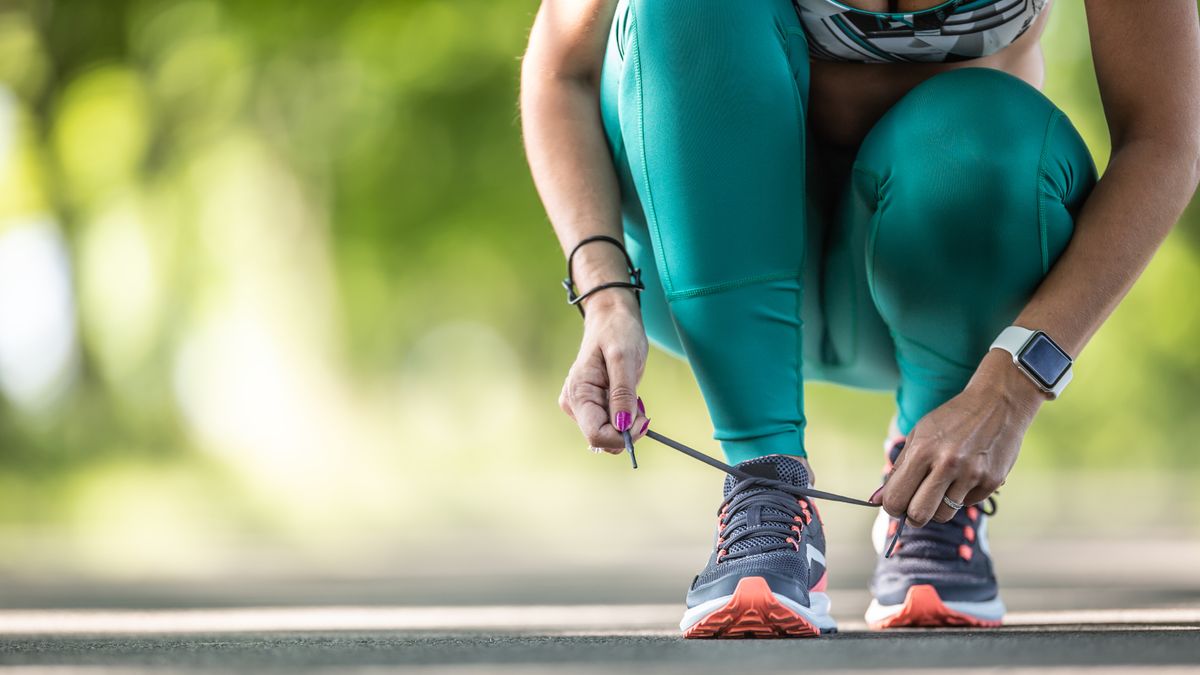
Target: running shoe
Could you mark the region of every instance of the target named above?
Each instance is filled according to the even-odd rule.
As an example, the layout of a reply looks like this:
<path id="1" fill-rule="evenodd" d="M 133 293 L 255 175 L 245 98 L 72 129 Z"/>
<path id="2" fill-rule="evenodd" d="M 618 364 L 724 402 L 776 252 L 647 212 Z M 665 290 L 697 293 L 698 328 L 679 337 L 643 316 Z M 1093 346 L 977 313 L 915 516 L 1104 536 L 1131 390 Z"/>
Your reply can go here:
<path id="1" fill-rule="evenodd" d="M 725 480 L 723 501 L 718 514 L 716 542 L 706 568 L 695 578 L 687 596 L 687 609 L 680 625 L 685 638 L 760 638 L 813 637 L 837 631 L 829 612 L 831 603 L 826 592 L 825 540 L 818 511 L 807 493 L 812 495 L 809 473 L 803 464 L 792 457 L 772 455 L 746 461 L 735 466 L 744 477 L 730 475 Z"/>
<path id="2" fill-rule="evenodd" d="M 883 552 L 899 526 L 899 519 L 891 517 L 881 509 L 873 526 L 872 539 L 879 556 L 870 586 L 873 598 L 864 618 L 873 629 L 901 627 L 992 627 L 1000 625 L 1006 608 L 1000 598 L 987 540 L 987 518 L 995 512 L 995 501 L 989 497 L 987 510 L 980 504 L 965 506 L 947 523 L 930 522 L 923 528 L 904 527 L 890 558 L 883 557 Z M 885 475 L 898 459 L 904 444 L 902 438 L 889 443 Z"/>

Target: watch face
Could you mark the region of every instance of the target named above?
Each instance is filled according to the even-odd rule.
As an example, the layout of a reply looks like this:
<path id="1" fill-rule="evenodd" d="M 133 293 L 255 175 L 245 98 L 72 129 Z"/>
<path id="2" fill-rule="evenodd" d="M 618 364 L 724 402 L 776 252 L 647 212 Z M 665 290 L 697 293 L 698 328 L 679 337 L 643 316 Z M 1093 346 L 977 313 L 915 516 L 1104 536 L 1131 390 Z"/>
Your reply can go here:
<path id="1" fill-rule="evenodd" d="M 1071 358 L 1043 333 L 1038 332 L 1030 340 L 1020 353 L 1018 357 L 1019 363 L 1047 389 L 1053 388 L 1067 371 L 1071 364 Z"/>

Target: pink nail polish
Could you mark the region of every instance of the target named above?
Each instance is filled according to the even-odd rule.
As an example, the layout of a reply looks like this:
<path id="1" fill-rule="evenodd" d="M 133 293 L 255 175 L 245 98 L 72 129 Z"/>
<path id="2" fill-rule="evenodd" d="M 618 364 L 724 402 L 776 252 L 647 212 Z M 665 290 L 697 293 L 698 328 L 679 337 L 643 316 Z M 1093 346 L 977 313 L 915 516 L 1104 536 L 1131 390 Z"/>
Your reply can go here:
<path id="1" fill-rule="evenodd" d="M 639 435 L 643 435 L 647 431 L 650 421 L 651 420 L 647 419 L 638 433 Z"/>
<path id="2" fill-rule="evenodd" d="M 627 411 L 619 411 L 615 417 L 615 428 L 621 432 L 627 431 L 632 426 L 632 415 Z"/>
<path id="3" fill-rule="evenodd" d="M 637 405 L 639 412 L 643 415 L 645 415 L 646 409 L 642 400 L 639 396 L 637 399 Z"/>
<path id="4" fill-rule="evenodd" d="M 867 501 L 873 503 L 878 504 L 882 504 L 881 499 L 878 501 L 876 501 L 880 496 L 884 486 L 881 486 L 874 491 Z"/>

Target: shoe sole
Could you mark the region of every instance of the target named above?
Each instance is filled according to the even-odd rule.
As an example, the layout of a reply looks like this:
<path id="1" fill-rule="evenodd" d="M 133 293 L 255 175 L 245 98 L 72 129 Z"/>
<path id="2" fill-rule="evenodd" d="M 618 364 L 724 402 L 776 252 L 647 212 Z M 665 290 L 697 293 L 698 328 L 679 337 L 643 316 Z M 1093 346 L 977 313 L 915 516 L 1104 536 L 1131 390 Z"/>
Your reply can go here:
<path id="1" fill-rule="evenodd" d="M 740 580 L 733 594 L 703 604 L 688 611 L 681 623 L 684 637 L 692 639 L 736 638 L 796 638 L 815 637 L 836 631 L 836 625 L 827 612 L 819 613 L 772 592 L 766 580 L 761 577 L 747 577 Z M 829 603 L 823 593 L 813 592 L 811 596 L 819 596 L 827 609 Z M 700 619 L 693 619 L 699 613 Z"/>
<path id="2" fill-rule="evenodd" d="M 904 603 L 899 605 L 882 605 L 873 600 L 865 615 L 868 625 L 874 630 L 904 627 L 997 627 L 1001 625 L 1005 607 L 998 597 L 990 601 L 978 602 L 943 602 L 933 585 L 914 585 L 907 592 Z"/>

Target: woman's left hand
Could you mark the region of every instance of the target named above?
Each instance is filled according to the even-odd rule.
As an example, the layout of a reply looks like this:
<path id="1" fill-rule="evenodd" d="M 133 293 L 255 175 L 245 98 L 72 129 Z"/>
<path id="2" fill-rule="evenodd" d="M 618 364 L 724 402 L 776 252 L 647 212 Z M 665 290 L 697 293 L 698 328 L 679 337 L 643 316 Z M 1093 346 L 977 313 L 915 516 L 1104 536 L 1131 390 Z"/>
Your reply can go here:
<path id="1" fill-rule="evenodd" d="M 1017 370 L 1006 352 L 992 351 L 984 358 L 965 390 L 923 417 L 908 435 L 905 446 L 884 487 L 873 499 L 894 517 L 906 516 L 909 526 L 922 527 L 930 521 L 947 522 L 957 512 L 942 501 L 944 497 L 965 505 L 975 504 L 986 499 L 1002 484 L 1016 461 L 1024 435 L 1045 397 L 1025 375 Z"/>

